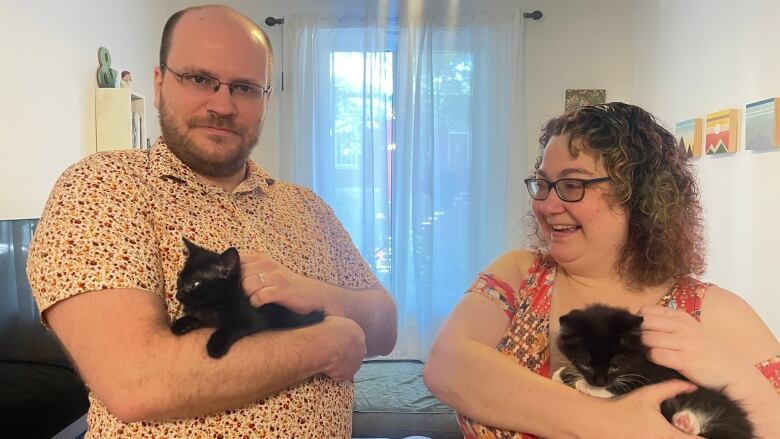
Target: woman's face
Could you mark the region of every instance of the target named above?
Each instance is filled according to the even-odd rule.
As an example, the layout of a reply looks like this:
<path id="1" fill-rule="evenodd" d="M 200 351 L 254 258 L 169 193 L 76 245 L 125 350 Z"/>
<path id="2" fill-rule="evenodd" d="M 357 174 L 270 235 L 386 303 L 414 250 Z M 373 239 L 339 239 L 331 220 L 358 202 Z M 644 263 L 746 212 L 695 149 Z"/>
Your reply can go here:
<path id="1" fill-rule="evenodd" d="M 628 224 L 627 214 L 623 208 L 611 205 L 609 197 L 609 181 L 586 186 L 582 200 L 575 202 L 566 202 L 561 200 L 555 190 L 551 190 L 546 200 L 532 200 L 532 208 L 539 225 L 542 239 L 549 245 L 550 255 L 561 265 L 569 271 L 591 272 L 595 269 L 611 269 L 614 265 L 627 236 Z M 551 137 L 546 147 L 540 167 L 536 171 L 536 177 L 552 181 L 564 178 L 593 179 L 608 176 L 601 163 L 597 162 L 593 153 L 583 147 L 579 140 L 573 143 L 581 153 L 575 158 L 569 152 L 567 135 Z"/>

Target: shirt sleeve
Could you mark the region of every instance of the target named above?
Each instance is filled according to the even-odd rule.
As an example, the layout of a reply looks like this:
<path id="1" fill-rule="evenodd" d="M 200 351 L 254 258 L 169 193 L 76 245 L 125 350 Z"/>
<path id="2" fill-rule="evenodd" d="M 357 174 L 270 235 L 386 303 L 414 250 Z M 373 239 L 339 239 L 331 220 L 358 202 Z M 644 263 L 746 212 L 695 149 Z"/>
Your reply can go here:
<path id="1" fill-rule="evenodd" d="M 304 196 L 312 207 L 330 245 L 330 249 L 338 267 L 339 284 L 343 287 L 357 289 L 368 288 L 379 281 L 368 264 L 355 246 L 349 234 L 328 204 L 310 190 L 306 188 L 302 188 Z"/>
<path id="2" fill-rule="evenodd" d="M 72 166 L 63 173 L 53 188 L 33 237 L 28 258 L 27 272 L 31 287 L 41 313 L 57 302 L 84 292 L 116 288 L 141 289 L 163 295 L 163 275 L 155 236 L 138 177 L 129 174 L 126 164 L 128 156 L 116 152 L 91 156 Z"/>
<path id="3" fill-rule="evenodd" d="M 513 289 L 505 282 L 492 274 L 482 272 L 478 274 L 476 278 L 466 292 L 479 294 L 492 300 L 503 310 L 510 320 L 513 318 L 517 310 L 517 298 Z"/>
<path id="4" fill-rule="evenodd" d="M 778 394 L 780 394 L 780 353 L 770 359 L 760 363 L 756 366 L 759 370 L 767 379 L 773 386 Z"/>

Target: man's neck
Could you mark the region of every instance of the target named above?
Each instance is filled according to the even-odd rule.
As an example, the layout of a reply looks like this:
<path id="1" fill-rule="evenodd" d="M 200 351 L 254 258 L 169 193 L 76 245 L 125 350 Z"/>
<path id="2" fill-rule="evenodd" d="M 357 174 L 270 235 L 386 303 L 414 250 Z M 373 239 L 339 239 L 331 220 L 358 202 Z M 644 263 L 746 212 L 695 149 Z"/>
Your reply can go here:
<path id="1" fill-rule="evenodd" d="M 239 184 L 246 179 L 248 171 L 246 165 L 245 167 L 231 176 L 223 177 L 209 177 L 199 174 L 197 174 L 201 179 L 207 183 L 221 188 L 231 194 Z"/>

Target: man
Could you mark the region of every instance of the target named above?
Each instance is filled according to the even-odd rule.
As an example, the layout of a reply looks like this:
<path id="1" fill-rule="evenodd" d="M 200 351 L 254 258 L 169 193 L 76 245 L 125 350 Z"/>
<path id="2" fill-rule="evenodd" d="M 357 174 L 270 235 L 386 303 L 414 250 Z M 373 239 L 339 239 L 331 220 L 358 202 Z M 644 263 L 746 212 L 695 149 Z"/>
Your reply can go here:
<path id="1" fill-rule="evenodd" d="M 164 28 L 158 67 L 154 71 L 155 105 L 160 111 L 162 137 L 150 151 L 117 151 L 89 157 L 65 171 L 52 192 L 30 250 L 27 272 L 45 322 L 62 342 L 90 389 L 89 437 L 317 437 L 350 437 L 351 426 L 352 379 L 364 356 L 390 353 L 395 343 L 395 306 L 366 265 L 329 207 L 307 189 L 274 180 L 248 157 L 258 138 L 269 101 L 272 55 L 267 37 L 251 20 L 224 6 L 191 7 L 172 16 Z M 185 258 L 182 236 L 216 252 L 235 245 L 241 253 L 244 287 L 254 306 L 275 302 L 302 313 L 321 308 L 327 314 L 323 323 L 297 329 L 262 332 L 240 339 L 225 356 L 215 361 L 206 355 L 206 343 L 213 329 L 205 328 L 177 337 L 168 329 L 172 319 L 182 315 L 181 305 L 175 298 L 176 278 Z"/>

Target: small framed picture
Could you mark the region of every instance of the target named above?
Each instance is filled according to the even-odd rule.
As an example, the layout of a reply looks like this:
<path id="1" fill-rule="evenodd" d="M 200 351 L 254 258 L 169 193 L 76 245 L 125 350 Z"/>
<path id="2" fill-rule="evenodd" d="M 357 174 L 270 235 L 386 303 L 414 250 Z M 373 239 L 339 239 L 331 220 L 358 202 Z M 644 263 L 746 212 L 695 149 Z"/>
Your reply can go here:
<path id="1" fill-rule="evenodd" d="M 583 106 L 603 104 L 606 103 L 606 89 L 567 89 L 565 95 L 565 111 L 573 110 Z"/>

